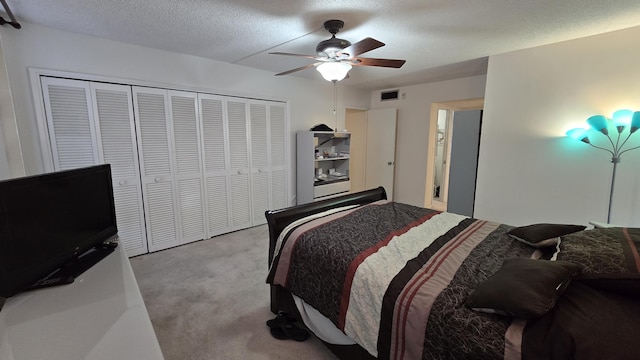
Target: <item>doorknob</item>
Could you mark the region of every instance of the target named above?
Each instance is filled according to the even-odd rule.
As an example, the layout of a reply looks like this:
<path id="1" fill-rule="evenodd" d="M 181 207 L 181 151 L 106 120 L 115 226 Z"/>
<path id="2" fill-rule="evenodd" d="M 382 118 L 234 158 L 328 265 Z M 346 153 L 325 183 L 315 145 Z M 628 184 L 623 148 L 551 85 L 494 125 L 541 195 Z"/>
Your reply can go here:
<path id="1" fill-rule="evenodd" d="M 390 161 L 386 164 L 390 166 L 394 164 L 394 162 Z"/>

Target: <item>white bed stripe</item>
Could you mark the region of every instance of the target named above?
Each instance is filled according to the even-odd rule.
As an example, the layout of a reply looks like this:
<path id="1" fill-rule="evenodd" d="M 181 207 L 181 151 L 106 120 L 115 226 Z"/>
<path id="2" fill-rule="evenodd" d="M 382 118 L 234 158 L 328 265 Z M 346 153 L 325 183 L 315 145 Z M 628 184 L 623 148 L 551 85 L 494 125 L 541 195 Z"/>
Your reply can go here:
<path id="1" fill-rule="evenodd" d="M 383 297 L 390 283 L 398 272 L 405 266 L 406 262 L 414 258 L 424 249 L 467 217 L 450 213 L 442 213 L 434 216 L 429 220 L 399 236 L 395 236 L 386 247 L 382 248 L 362 262 L 355 272 L 350 293 L 350 298 L 345 320 L 345 333 L 357 342 L 371 354 L 377 357 L 377 343 Z"/>

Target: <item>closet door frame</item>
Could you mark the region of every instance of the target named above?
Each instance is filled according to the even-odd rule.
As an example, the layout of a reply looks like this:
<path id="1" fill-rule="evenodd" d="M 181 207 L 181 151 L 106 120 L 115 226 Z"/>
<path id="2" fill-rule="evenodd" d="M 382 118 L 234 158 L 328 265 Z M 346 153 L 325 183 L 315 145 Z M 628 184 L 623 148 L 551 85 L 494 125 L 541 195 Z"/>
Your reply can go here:
<path id="1" fill-rule="evenodd" d="M 34 108 L 42 161 L 42 169 L 47 172 L 55 171 L 53 155 L 47 127 L 47 119 L 43 96 L 43 88 L 40 82 L 41 76 L 52 77 L 82 81 L 118 84 L 134 87 L 140 87 L 193 92 L 207 96 L 213 96 L 225 99 L 223 105 L 225 119 L 228 114 L 226 104 L 228 100 L 243 101 L 247 103 L 253 99 L 262 99 L 268 103 L 272 102 L 284 106 L 285 146 L 285 154 L 286 202 L 287 206 L 291 205 L 293 190 L 291 186 L 294 174 L 291 170 L 291 149 L 290 144 L 293 136 L 290 132 L 290 123 L 289 104 L 286 99 L 278 98 L 272 98 L 247 94 L 221 93 L 214 89 L 205 89 L 193 86 L 169 86 L 165 83 L 143 80 L 136 80 L 122 77 L 97 75 L 70 71 L 64 71 L 32 67 L 28 67 L 28 71 L 31 87 L 31 92 Z M 208 230 L 207 236 L 213 236 L 244 228 L 231 226 L 228 229 L 213 233 Z M 273 207 L 273 191 L 271 187 L 270 206 Z M 225 135 L 227 150 L 229 150 L 228 137 L 228 131 Z M 227 182 L 229 182 L 229 165 L 227 158 Z M 247 141 L 250 142 L 250 129 L 247 129 Z M 203 166 L 202 170 L 206 179 L 206 170 Z M 232 215 L 231 208 L 229 208 L 229 219 Z M 273 186 L 272 177 L 270 173 L 270 181 Z M 227 206 L 231 206 L 229 199 Z M 225 127 L 229 124 L 225 121 Z M 248 119 L 246 125 L 249 126 Z"/>

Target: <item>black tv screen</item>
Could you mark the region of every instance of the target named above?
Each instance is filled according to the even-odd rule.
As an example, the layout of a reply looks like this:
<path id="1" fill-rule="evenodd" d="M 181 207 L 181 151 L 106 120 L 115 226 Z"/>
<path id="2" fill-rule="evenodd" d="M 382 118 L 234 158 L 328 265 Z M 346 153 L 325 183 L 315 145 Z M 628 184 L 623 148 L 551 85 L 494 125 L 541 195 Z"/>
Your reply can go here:
<path id="1" fill-rule="evenodd" d="M 0 181 L 0 296 L 7 298 L 25 290 L 63 265 L 117 234 L 116 219 L 110 166 L 105 164 L 95 166 Z"/>

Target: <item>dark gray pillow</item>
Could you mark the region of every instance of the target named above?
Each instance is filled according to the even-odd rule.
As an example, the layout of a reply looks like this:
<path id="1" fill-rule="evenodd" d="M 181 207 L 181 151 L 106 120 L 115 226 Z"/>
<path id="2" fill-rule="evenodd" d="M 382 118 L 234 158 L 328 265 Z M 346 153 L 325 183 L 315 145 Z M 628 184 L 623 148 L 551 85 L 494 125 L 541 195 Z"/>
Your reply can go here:
<path id="1" fill-rule="evenodd" d="M 584 230 L 587 226 L 579 225 L 558 224 L 540 223 L 526 226 L 517 227 L 510 230 L 508 233 L 512 238 L 537 248 L 557 245 L 560 236 L 569 234 Z"/>
<path id="2" fill-rule="evenodd" d="M 627 295 L 640 296 L 640 245 L 640 228 L 617 228 L 598 228 L 564 236 L 562 236 L 557 256 L 558 260 L 575 263 L 583 266 L 583 272 L 576 278 L 587 285 L 608 291 L 614 291 Z"/>
<path id="3" fill-rule="evenodd" d="M 548 312 L 555 305 L 556 301 L 564 291 L 572 278 L 581 271 L 581 266 L 569 262 L 559 261 L 535 260 L 527 258 L 511 258 L 504 261 L 502 267 L 493 275 L 483 282 L 466 298 L 465 305 L 470 309 L 481 312 L 492 313 L 525 319 L 538 317 Z"/>

